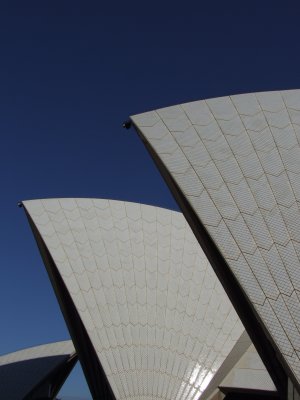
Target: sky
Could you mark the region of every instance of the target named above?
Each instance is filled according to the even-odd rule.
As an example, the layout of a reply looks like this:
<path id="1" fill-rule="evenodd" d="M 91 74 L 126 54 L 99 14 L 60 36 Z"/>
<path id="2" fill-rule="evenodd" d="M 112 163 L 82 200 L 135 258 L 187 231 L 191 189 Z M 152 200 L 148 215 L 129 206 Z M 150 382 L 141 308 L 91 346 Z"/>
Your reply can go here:
<path id="1" fill-rule="evenodd" d="M 1 326 L 0 333 L 0 354 L 44 343 L 68 339 L 69 335 L 23 210 L 16 206 L 20 200 L 54 197 L 85 197 L 108 198 L 140 202 L 174 209 L 178 208 L 152 161 L 133 129 L 124 130 L 121 125 L 130 115 L 184 102 L 239 93 L 281 89 L 300 88 L 300 6 L 296 2 L 262 1 L 216 1 L 180 2 L 172 1 L 125 2 L 115 1 L 110 6 L 98 1 L 34 1 L 1 1 L 0 8 L 0 180 L 1 184 L 0 209 L 0 266 L 1 270 L 0 289 Z M 89 400 L 90 395 L 79 364 L 62 389 L 60 396 L 75 396 Z"/>

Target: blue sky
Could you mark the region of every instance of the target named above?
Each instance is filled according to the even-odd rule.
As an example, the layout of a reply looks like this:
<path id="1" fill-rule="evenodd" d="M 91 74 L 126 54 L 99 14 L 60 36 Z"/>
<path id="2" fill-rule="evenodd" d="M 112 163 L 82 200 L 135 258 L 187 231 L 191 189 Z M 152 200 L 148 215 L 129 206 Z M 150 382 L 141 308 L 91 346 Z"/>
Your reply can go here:
<path id="1" fill-rule="evenodd" d="M 191 3 L 185 2 L 116 2 L 109 8 L 99 2 L 69 1 L 33 1 L 2 2 L 0 8 L 0 176 L 2 187 L 0 199 L 1 278 L 0 283 L 1 324 L 0 337 L 0 354 L 35 345 L 70 338 L 23 211 L 16 206 L 19 200 L 49 197 L 99 197 L 135 201 L 172 208 L 178 208 L 134 130 L 122 130 L 122 123 L 129 115 L 174 104 L 210 97 L 253 91 L 300 88 L 300 9 L 296 2 L 257 1 L 245 2 L 216 1 Z M 89 397 L 89 392 L 78 366 L 62 390 L 63 395 Z"/>

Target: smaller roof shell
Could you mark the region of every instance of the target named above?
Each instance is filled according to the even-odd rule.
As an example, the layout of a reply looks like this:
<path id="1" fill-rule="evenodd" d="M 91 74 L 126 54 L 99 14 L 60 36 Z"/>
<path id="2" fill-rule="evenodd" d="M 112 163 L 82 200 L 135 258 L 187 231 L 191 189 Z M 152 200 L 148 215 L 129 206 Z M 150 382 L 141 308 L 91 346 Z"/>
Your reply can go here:
<path id="1" fill-rule="evenodd" d="M 5 400 L 36 399 L 42 398 L 49 399 L 54 398 L 77 361 L 77 356 L 71 340 L 41 345 L 21 350 L 0 356 L 0 392 Z"/>
<path id="2" fill-rule="evenodd" d="M 119 399 L 164 399 L 197 400 L 218 370 L 244 331 L 243 326 L 183 215 L 177 212 L 147 205 L 100 199 L 46 199 L 27 201 L 23 203 L 59 301 L 92 392 L 94 398 Z M 97 386 L 100 378 L 94 379 L 95 371 L 100 369 L 98 362 L 102 368 L 112 392 Z M 92 358 L 96 367 L 90 368 Z M 87 356 L 88 342 L 91 350 Z"/>

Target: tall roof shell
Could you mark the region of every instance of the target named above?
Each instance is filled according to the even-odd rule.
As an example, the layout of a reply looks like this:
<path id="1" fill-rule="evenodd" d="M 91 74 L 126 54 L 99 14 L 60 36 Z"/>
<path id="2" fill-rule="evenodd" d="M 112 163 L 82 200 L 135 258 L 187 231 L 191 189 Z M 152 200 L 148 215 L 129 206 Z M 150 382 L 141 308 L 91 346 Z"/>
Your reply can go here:
<path id="1" fill-rule="evenodd" d="M 284 382 L 283 374 L 288 374 L 299 389 L 300 377 L 300 309 L 299 305 L 300 285 L 300 215 L 299 211 L 300 191 L 300 90 L 245 94 L 192 102 L 133 116 L 132 121 L 181 207 L 194 232 L 231 298 L 241 318 L 257 347 L 264 360 L 277 383 Z"/>
<path id="2" fill-rule="evenodd" d="M 67 323 L 94 398 L 113 399 L 181 399 L 197 399 L 220 367 L 244 331 L 243 326 L 185 219 L 180 213 L 150 206 L 118 201 L 95 199 L 49 199 L 28 201 L 23 203 Z"/>
<path id="3" fill-rule="evenodd" d="M 74 347 L 71 341 L 62 341 L 28 348 L 4 355 L 0 356 L 0 390 L 1 398 L 5 398 L 5 400 L 11 400 L 47 398 L 53 398 L 57 393 L 74 366 L 77 360 Z"/>

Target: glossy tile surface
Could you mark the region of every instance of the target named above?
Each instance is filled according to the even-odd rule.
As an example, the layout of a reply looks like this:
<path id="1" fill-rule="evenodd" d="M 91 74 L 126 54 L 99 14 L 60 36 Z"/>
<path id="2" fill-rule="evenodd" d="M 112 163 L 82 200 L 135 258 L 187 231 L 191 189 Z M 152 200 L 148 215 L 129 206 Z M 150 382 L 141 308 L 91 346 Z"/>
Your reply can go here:
<path id="1" fill-rule="evenodd" d="M 49 199 L 23 202 L 25 207 L 41 235 L 56 265 L 78 311 L 107 376 L 112 389 L 117 399 L 159 399 L 196 400 L 219 368 L 241 335 L 244 329 L 218 280 L 182 214 L 169 210 L 138 204 L 97 199 Z"/>
<path id="2" fill-rule="evenodd" d="M 148 142 L 180 188 L 189 203 L 213 240 L 245 292 L 247 298 L 253 305 L 260 321 L 266 329 L 277 351 L 281 353 L 288 366 L 288 374 L 300 382 L 300 296 L 300 215 L 299 211 L 300 189 L 300 90 L 246 94 L 199 101 L 166 108 L 134 116 L 132 120 L 142 136 Z"/>

